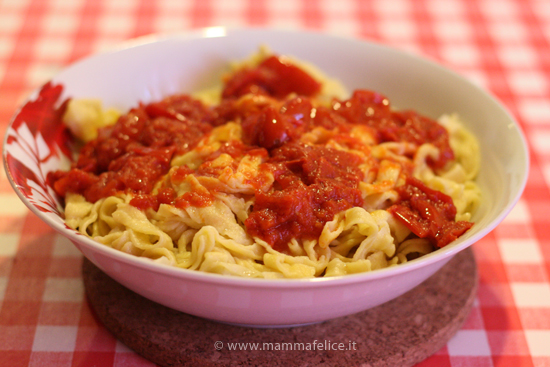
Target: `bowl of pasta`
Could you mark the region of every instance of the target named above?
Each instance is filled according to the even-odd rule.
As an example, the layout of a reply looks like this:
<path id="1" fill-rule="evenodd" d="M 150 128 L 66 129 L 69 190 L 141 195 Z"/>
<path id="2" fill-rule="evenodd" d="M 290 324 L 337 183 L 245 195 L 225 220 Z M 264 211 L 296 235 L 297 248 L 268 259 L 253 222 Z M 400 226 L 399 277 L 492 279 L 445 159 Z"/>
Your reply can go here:
<path id="1" fill-rule="evenodd" d="M 72 64 L 30 95 L 14 116 L 5 135 L 3 157 L 7 175 L 15 191 L 32 212 L 76 245 L 83 255 L 117 282 L 149 299 L 185 313 L 222 322 L 263 327 L 309 324 L 351 314 L 382 304 L 410 290 L 431 276 L 457 254 L 486 235 L 501 222 L 518 200 L 526 183 L 528 167 L 527 145 L 519 127 L 507 110 L 487 93 L 454 72 L 418 56 L 370 42 L 319 33 L 262 29 L 207 28 L 180 34 L 144 37 Z"/>

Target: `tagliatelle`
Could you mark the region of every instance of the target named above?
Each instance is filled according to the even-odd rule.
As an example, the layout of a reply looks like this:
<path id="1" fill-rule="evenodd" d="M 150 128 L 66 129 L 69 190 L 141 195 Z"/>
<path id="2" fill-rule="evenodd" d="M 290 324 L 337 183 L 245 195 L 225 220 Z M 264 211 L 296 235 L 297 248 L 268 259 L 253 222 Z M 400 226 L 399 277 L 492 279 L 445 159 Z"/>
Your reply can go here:
<path id="1" fill-rule="evenodd" d="M 287 58 L 277 57 L 264 50 L 246 62 L 237 64 L 225 78 L 222 87 L 191 95 L 171 96 L 162 101 L 141 105 L 122 115 L 116 124 L 101 128 L 96 138 L 85 144 L 70 172 L 57 172 L 51 175 L 55 190 L 65 198 L 65 217 L 67 225 L 98 242 L 127 253 L 185 269 L 253 278 L 296 278 L 344 275 L 375 270 L 404 263 L 446 245 L 459 237 L 473 225 L 470 221 L 481 199 L 481 193 L 474 180 L 479 169 L 480 155 L 476 138 L 466 130 L 456 115 L 443 115 L 438 123 L 411 111 L 393 111 L 387 98 L 374 92 L 357 90 L 349 97 L 343 97 L 342 88 L 315 71 L 309 75 L 307 66 Z M 79 121 L 79 103 L 73 103 L 67 113 L 71 127 L 90 118 L 88 113 Z"/>

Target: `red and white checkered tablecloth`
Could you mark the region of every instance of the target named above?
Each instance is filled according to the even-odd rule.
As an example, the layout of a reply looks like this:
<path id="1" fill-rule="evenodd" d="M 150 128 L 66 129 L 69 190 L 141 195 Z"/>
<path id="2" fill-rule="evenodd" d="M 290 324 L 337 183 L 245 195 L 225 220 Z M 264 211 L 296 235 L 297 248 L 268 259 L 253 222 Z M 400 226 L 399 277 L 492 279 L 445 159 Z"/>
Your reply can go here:
<path id="1" fill-rule="evenodd" d="M 435 355 L 422 362 L 419 366 L 483 366 L 550 367 L 550 0 L 542 0 L 158 0 L 0 0 L 0 127 L 3 135 L 18 103 L 30 92 L 72 61 L 137 36 L 153 33 L 178 31 L 207 26 L 260 26 L 317 30 L 372 40 L 427 56 L 459 72 L 491 92 L 517 117 L 530 144 L 531 158 L 530 177 L 524 194 L 516 207 L 503 223 L 474 247 L 480 275 L 480 285 L 473 311 L 462 329 Z M 0 176 L 0 366 L 154 366 L 119 342 L 95 319 L 85 299 L 81 272 L 82 256 L 67 240 L 59 236 L 26 209 L 11 188 L 2 169 Z"/>

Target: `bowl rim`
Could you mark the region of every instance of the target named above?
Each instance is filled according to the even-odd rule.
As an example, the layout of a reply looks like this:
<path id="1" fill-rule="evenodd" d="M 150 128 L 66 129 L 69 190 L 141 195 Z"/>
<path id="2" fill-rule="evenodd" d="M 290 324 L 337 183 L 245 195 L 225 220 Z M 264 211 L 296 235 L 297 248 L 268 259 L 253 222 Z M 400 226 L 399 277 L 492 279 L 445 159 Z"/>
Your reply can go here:
<path id="1" fill-rule="evenodd" d="M 316 287 L 327 285 L 334 286 L 357 283 L 388 277 L 392 277 L 415 270 L 445 259 L 449 260 L 452 256 L 470 246 L 491 232 L 509 213 L 518 202 L 526 186 L 529 174 L 530 157 L 526 137 L 520 125 L 508 109 L 488 91 L 476 85 L 456 72 L 425 56 L 400 49 L 372 40 L 347 36 L 321 31 L 259 27 L 232 27 L 216 26 L 173 32 L 148 34 L 121 42 L 107 50 L 88 55 L 68 65 L 50 79 L 53 80 L 64 71 L 75 67 L 89 60 L 128 49 L 166 41 L 184 41 L 216 37 L 237 37 L 241 34 L 251 32 L 259 34 L 277 34 L 287 36 L 297 35 L 322 39 L 329 39 L 352 43 L 364 47 L 372 47 L 413 60 L 450 75 L 477 90 L 500 109 L 512 124 L 521 142 L 524 167 L 521 178 L 516 191 L 503 210 L 484 227 L 466 240 L 451 244 L 419 258 L 400 265 L 361 273 L 329 277 L 320 277 L 297 279 L 270 279 L 238 277 L 186 269 L 159 263 L 147 258 L 143 258 L 120 251 L 99 243 L 70 229 L 41 211 L 26 198 L 17 185 L 8 164 L 6 145 L 8 137 L 7 132 L 4 136 L 2 157 L 5 171 L 9 182 L 20 199 L 31 211 L 52 228 L 73 242 L 78 242 L 116 260 L 131 266 L 145 268 L 149 271 L 169 276 L 205 283 L 212 283 L 243 287 L 288 288 Z M 11 128 L 15 118 L 24 104 L 32 100 L 38 93 L 40 87 L 30 92 L 14 113 L 5 131 Z"/>

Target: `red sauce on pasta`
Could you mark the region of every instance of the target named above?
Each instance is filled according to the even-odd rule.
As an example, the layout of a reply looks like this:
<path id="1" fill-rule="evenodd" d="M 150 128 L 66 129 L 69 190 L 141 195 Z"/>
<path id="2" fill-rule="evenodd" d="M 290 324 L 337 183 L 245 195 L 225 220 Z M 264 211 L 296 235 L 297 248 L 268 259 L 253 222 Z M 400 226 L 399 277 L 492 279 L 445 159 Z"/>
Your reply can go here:
<path id="1" fill-rule="evenodd" d="M 438 191 L 429 188 L 419 180 L 408 176 L 406 184 L 398 187 L 396 189 L 400 195 L 399 201 L 388 209 L 393 214 L 399 219 L 415 234 L 421 238 L 426 238 L 439 247 L 443 247 L 456 239 L 473 226 L 473 223 L 464 221 L 455 222 L 456 209 L 450 197 Z"/>
<path id="2" fill-rule="evenodd" d="M 283 98 L 292 93 L 296 93 L 300 95 L 312 96 L 319 92 L 321 88 L 321 84 L 300 68 L 286 61 L 283 57 L 272 56 L 267 58 L 255 68 L 245 68 L 233 74 L 225 83 L 225 87 L 222 93 L 222 98 L 235 98 L 249 93 L 258 94 L 265 94 L 279 98 Z"/>
<path id="3" fill-rule="evenodd" d="M 261 156 L 265 161 L 259 168 L 272 171 L 275 181 L 270 191 L 257 190 L 252 211 L 244 224 L 249 233 L 260 238 L 279 250 L 285 251 L 288 242 L 294 238 L 301 240 L 318 238 L 326 222 L 332 220 L 335 214 L 352 207 L 364 205 L 359 185 L 365 174 L 358 166 L 366 163 L 360 155 L 339 149 L 298 142 L 299 137 L 319 126 L 332 133 L 335 141 L 353 150 L 358 141 L 348 134 L 354 126 L 361 125 L 379 142 L 405 141 L 420 145 L 429 141 L 441 152 L 437 159 L 427 162 L 437 170 L 454 158 L 446 130 L 434 121 L 413 111 L 393 111 L 387 98 L 377 92 L 358 90 L 346 101 L 335 101 L 329 106 L 319 106 L 310 99 L 320 92 L 320 84 L 304 71 L 276 56 L 267 59 L 257 67 L 240 70 L 226 81 L 221 104 L 215 107 L 208 107 L 186 95 L 175 95 L 154 103 L 142 104 L 122 116 L 114 126 L 101 129 L 98 138 L 84 145 L 70 171 L 52 173 L 49 177 L 57 194 L 78 193 L 91 202 L 122 192 L 133 194 L 130 204 L 143 210 L 156 209 L 163 203 L 182 208 L 190 206 L 203 207 L 212 205 L 215 191 L 194 190 L 178 195 L 174 189 L 158 183 L 169 171 L 172 158 L 190 151 L 216 126 L 232 121 L 240 122 L 243 132 L 243 141 L 227 141 L 196 170 L 183 166 L 171 169 L 171 182 L 183 182 L 188 174 L 215 177 L 221 168 L 207 164 L 224 153 L 236 159 L 244 154 Z M 471 223 L 453 221 L 456 210 L 450 197 L 428 188 L 417 180 L 408 178 L 407 183 L 397 189 L 401 199 L 388 210 L 420 237 L 427 238 L 435 245 L 441 247 L 455 239 L 471 227 Z M 238 98 L 249 93 L 265 97 L 262 105 Z M 260 188 L 264 182 L 255 182 L 252 186 Z M 377 170 L 377 165 L 370 162 L 372 170 Z"/>
<path id="4" fill-rule="evenodd" d="M 438 159 L 430 162 L 434 168 L 443 168 L 448 161 L 454 159 L 454 154 L 449 144 L 447 130 L 437 122 L 414 111 L 397 111 L 391 110 L 389 100 L 384 96 L 376 92 L 364 90 L 356 90 L 350 99 L 335 106 L 336 112 L 347 120 L 372 127 L 379 142 L 395 142 L 404 141 L 414 143 L 419 145 L 428 142 L 436 146 L 440 151 L 440 155 Z"/>
<path id="5" fill-rule="evenodd" d="M 310 146 L 294 143 L 290 143 L 273 151 L 270 159 L 275 175 L 275 189 L 265 193 L 257 193 L 255 197 L 254 209 L 245 223 L 248 232 L 265 240 L 281 251 L 292 238 L 313 239 L 318 238 L 326 222 L 332 220 L 335 214 L 352 207 L 363 205 L 363 200 L 357 184 L 362 179 L 362 172 L 357 168 L 362 159 L 354 154 L 320 146 Z"/>
<path id="6" fill-rule="evenodd" d="M 142 195 L 150 193 L 158 179 L 168 172 L 173 154 L 182 154 L 192 149 L 212 128 L 210 122 L 214 116 L 213 112 L 202 104 L 188 96 L 179 95 L 169 97 L 159 102 L 140 106 L 121 116 L 115 125 L 101 129 L 96 139 L 83 146 L 77 160 L 69 172 L 56 172 L 49 178 L 54 181 L 53 188 L 63 197 L 69 192 L 82 194 L 90 203 L 123 191 Z M 137 200 L 133 202 L 137 207 L 144 208 L 150 206 L 143 203 L 151 201 Z"/>

